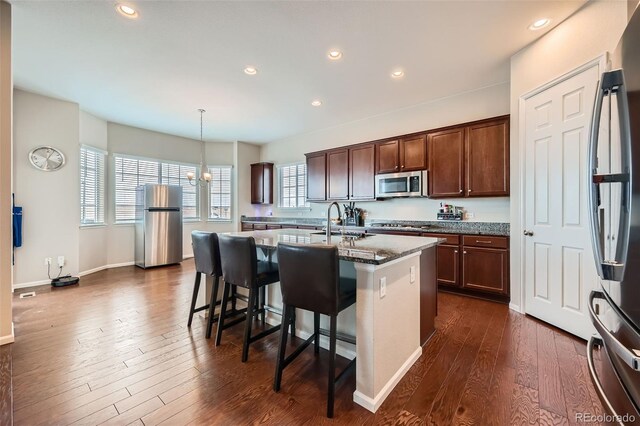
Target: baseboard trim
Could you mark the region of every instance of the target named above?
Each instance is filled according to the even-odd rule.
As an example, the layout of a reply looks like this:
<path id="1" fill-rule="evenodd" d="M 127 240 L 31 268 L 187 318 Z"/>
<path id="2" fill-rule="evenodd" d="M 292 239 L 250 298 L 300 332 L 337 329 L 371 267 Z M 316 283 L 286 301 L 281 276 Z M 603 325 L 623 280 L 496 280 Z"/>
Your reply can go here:
<path id="1" fill-rule="evenodd" d="M 11 328 L 11 334 L 9 335 L 1 336 L 0 339 L 0 346 L 7 344 L 13 343 L 15 341 L 14 324 L 12 321 Z"/>
<path id="2" fill-rule="evenodd" d="M 108 269 L 110 269 L 134 265 L 133 261 L 129 262 L 125 262 L 105 265 L 99 267 L 84 271 L 78 273 L 77 276 L 81 277 Z M 18 289 L 47 285 L 51 285 L 51 280 L 47 279 L 48 280 L 42 280 L 24 283 L 13 284 L 12 289 Z"/>
<path id="3" fill-rule="evenodd" d="M 353 400 L 355 402 L 373 413 L 374 414 L 395 387 L 419 358 L 422 354 L 422 347 L 418 347 L 403 364 L 400 368 L 383 387 L 379 393 L 373 398 L 367 396 L 356 390 L 353 395 Z"/>
<path id="4" fill-rule="evenodd" d="M 509 309 L 515 311 L 519 313 L 523 313 L 520 306 L 514 303 L 509 303 Z"/>

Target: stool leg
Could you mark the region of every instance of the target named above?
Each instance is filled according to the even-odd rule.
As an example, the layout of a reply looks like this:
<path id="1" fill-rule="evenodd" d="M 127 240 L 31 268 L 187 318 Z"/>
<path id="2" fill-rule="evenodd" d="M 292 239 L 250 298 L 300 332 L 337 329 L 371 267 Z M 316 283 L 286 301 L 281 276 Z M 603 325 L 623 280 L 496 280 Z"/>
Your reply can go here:
<path id="1" fill-rule="evenodd" d="M 244 336 L 243 343 L 242 358 L 242 362 L 246 362 L 248 360 L 249 342 L 251 335 L 251 331 L 252 327 L 253 319 L 256 314 L 256 309 L 255 309 L 257 298 L 257 289 L 251 288 L 249 291 L 249 296 Z"/>
<path id="2" fill-rule="evenodd" d="M 236 287 L 235 285 L 231 287 L 231 294 L 232 312 L 233 310 L 234 314 L 237 309 L 236 303 L 237 299 L 237 285 Z"/>
<path id="3" fill-rule="evenodd" d="M 315 337 L 314 342 L 314 350 L 315 354 L 319 354 L 320 344 L 320 314 L 316 312 L 314 312 L 314 333 Z"/>
<path id="4" fill-rule="evenodd" d="M 196 274 L 194 285 L 193 293 L 192 297 L 190 310 L 188 322 L 188 327 L 191 327 L 193 317 L 195 309 L 196 301 L 199 290 L 201 279 L 201 274 L 197 271 Z"/>
<path id="5" fill-rule="evenodd" d="M 261 318 L 261 322 L 263 326 L 266 322 L 266 312 L 264 308 L 265 308 L 266 298 L 266 286 L 265 286 L 260 289 L 260 300 Z"/>
<path id="6" fill-rule="evenodd" d="M 224 320 L 226 315 L 228 296 L 230 289 L 230 284 L 225 282 L 224 286 L 220 313 L 218 321 L 218 325 L 216 335 L 215 346 L 220 346 L 222 332 L 224 325 Z"/>
<path id="7" fill-rule="evenodd" d="M 291 320 L 290 325 L 291 323 L 291 331 L 292 339 L 295 339 L 296 337 L 296 316 L 295 307 L 292 307 Z"/>
<path id="8" fill-rule="evenodd" d="M 332 315 L 330 321 L 330 350 L 329 361 L 328 384 L 327 416 L 329 418 L 333 418 L 334 407 L 335 385 L 335 370 L 336 348 L 337 316 Z"/>
<path id="9" fill-rule="evenodd" d="M 282 324 L 280 332 L 280 342 L 278 352 L 278 356 L 276 364 L 276 369 L 274 381 L 274 391 L 277 392 L 280 390 L 282 377 L 284 360 L 285 358 L 288 331 L 289 311 L 294 308 L 290 308 L 283 304 L 283 317 Z"/>
<path id="10" fill-rule="evenodd" d="M 214 275 L 214 279 L 212 287 L 212 293 L 210 299 L 209 315 L 206 333 L 206 337 L 208 340 L 211 336 L 213 323 L 214 323 L 214 319 L 217 296 L 219 284 L 219 277 L 216 275 Z"/>

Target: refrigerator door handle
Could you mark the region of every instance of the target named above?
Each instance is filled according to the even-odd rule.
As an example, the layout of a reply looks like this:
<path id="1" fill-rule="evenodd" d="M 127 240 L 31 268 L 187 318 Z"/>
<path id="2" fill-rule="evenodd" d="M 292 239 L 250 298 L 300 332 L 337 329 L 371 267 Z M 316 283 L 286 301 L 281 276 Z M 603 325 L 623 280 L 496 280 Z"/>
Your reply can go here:
<path id="1" fill-rule="evenodd" d="M 598 275 L 603 279 L 607 280 L 622 281 L 627 254 L 630 225 L 631 189 L 631 145 L 629 121 L 629 110 L 626 89 L 622 69 L 603 73 L 598 86 L 592 119 L 589 141 L 588 164 L 592 171 L 589 183 L 589 213 L 592 242 Z M 615 93 L 617 101 L 621 146 L 621 173 L 607 174 L 597 174 L 597 157 L 602 106 L 605 95 L 610 97 Z M 603 254 L 603 241 L 600 237 L 603 233 L 602 224 L 599 218 L 600 193 L 599 184 L 619 183 L 622 187 L 619 212 L 617 249 L 613 260 L 605 260 Z"/>
<path id="2" fill-rule="evenodd" d="M 627 321 L 618 310 L 618 308 L 609 300 L 607 295 L 601 291 L 594 290 L 590 293 L 588 306 L 592 321 L 599 335 L 605 337 L 604 341 L 608 342 L 608 348 L 614 351 L 618 357 L 622 360 L 631 368 L 636 371 L 640 371 L 640 351 L 636 350 L 629 350 L 621 343 L 614 336 L 606 327 L 602 322 L 596 313 L 593 304 L 594 299 L 601 299 L 608 303 L 613 311 L 618 315 L 620 320 L 626 323 Z"/>
<path id="3" fill-rule="evenodd" d="M 622 419 L 622 416 L 618 415 L 613 406 L 607 397 L 597 373 L 593 356 L 593 351 L 596 346 L 604 346 L 601 337 L 593 335 L 589 340 L 587 346 L 587 359 L 590 376 L 595 389 L 602 403 L 612 416 L 614 419 Z M 621 420 L 617 420 L 619 425 L 624 426 Z"/>

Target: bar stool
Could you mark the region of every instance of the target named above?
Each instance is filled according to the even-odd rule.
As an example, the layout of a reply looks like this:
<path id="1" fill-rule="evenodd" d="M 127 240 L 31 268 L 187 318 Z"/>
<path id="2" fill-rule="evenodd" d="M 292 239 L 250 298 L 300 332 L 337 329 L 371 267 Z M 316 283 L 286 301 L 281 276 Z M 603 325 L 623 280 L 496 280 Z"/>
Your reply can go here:
<path id="1" fill-rule="evenodd" d="M 247 307 L 245 329 L 243 341 L 242 362 L 246 362 L 248 358 L 249 344 L 275 332 L 280 329 L 280 325 L 272 327 L 252 337 L 251 332 L 254 318 L 259 314 L 265 314 L 264 299 L 259 293 L 268 285 L 279 281 L 279 272 L 276 264 L 265 261 L 258 261 L 254 237 L 247 237 L 224 235 L 219 235 L 222 273 L 225 283 L 220 314 L 220 318 L 218 322 L 215 346 L 220 345 L 222 331 L 230 326 L 235 325 L 238 321 L 225 324 L 228 295 L 231 290 L 231 286 L 237 286 L 249 289 L 249 296 L 247 300 Z"/>
<path id="2" fill-rule="evenodd" d="M 188 327 L 191 327 L 194 313 L 204 310 L 209 308 L 209 312 L 206 331 L 206 338 L 210 338 L 213 323 L 218 317 L 214 315 L 216 305 L 222 303 L 217 298 L 220 277 L 222 276 L 220 258 L 218 236 L 214 233 L 198 231 L 192 231 L 191 235 L 195 264 L 196 274 L 189 316 L 188 323 Z M 209 304 L 196 308 L 196 301 L 201 282 L 201 274 L 213 277 L 213 285 Z"/>
<path id="3" fill-rule="evenodd" d="M 336 377 L 335 370 L 337 327 L 337 317 L 339 313 L 356 302 L 356 279 L 340 278 L 338 250 L 336 246 L 315 246 L 279 243 L 277 249 L 283 305 L 283 318 L 281 335 L 274 381 L 274 391 L 280 391 L 283 370 L 314 341 L 314 353 L 319 354 L 320 323 L 320 314 L 328 315 L 330 319 L 329 342 L 330 350 L 328 383 L 327 417 L 333 417 L 334 406 L 335 384 L 349 368 L 355 365 L 355 358 Z M 285 358 L 287 339 L 287 326 L 293 317 L 296 308 L 314 312 L 314 334 Z"/>

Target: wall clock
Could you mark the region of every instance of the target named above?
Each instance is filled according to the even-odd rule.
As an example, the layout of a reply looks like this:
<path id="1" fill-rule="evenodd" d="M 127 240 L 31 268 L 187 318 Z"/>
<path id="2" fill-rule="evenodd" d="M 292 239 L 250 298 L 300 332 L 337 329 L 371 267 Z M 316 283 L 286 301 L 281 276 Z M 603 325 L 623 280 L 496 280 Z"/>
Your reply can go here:
<path id="1" fill-rule="evenodd" d="M 29 162 L 37 169 L 43 171 L 54 171 L 58 170 L 64 166 L 66 161 L 63 153 L 59 150 L 50 146 L 41 146 L 33 149 L 29 154 Z"/>

